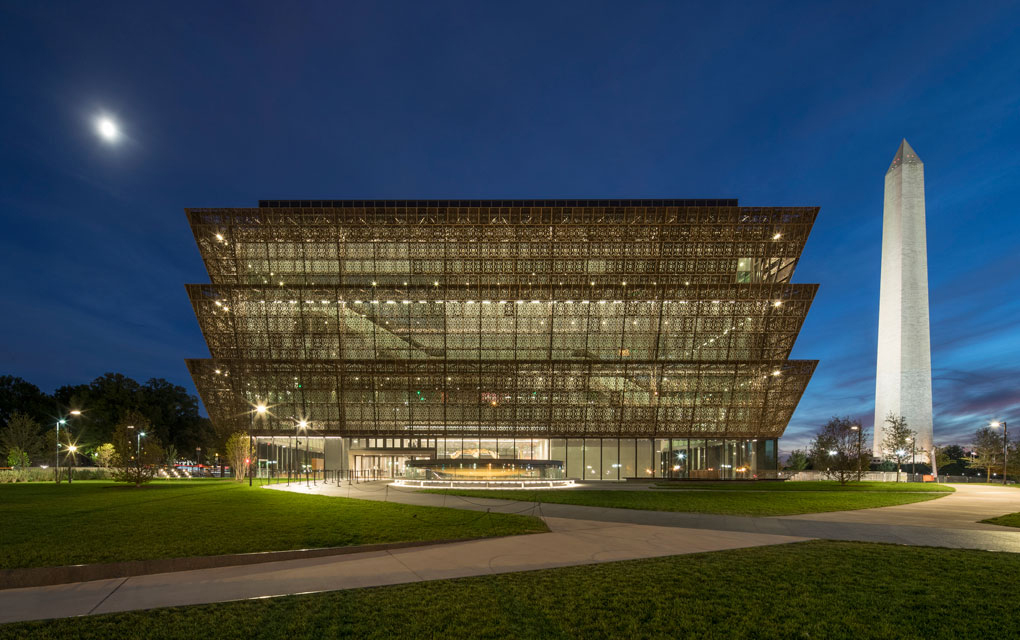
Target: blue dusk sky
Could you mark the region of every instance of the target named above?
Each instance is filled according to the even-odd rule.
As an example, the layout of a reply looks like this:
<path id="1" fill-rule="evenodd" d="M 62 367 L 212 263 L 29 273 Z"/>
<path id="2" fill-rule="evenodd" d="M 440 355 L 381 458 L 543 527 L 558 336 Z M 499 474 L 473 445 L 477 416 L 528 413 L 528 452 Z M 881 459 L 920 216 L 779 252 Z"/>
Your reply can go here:
<path id="1" fill-rule="evenodd" d="M 25 377 L 47 391 L 116 370 L 141 380 L 161 376 L 194 390 L 183 359 L 208 355 L 183 285 L 209 281 L 183 213 L 185 207 L 255 206 L 259 198 L 736 198 L 744 205 L 809 205 L 822 207 L 794 280 L 822 285 L 792 355 L 821 361 L 781 445 L 785 451 L 805 444 L 814 429 L 834 414 L 873 419 L 884 173 L 905 136 L 925 163 L 936 442 L 964 442 L 989 419 L 1018 417 L 1020 373 L 1020 5 L 1014 2 L 503 2 L 265 2 L 203 3 L 5 2 L 0 6 L 0 92 L 0 253 L 4 304 L 0 319 L 0 372 Z M 124 137 L 114 146 L 96 136 L 94 122 L 103 113 L 119 121 Z"/>

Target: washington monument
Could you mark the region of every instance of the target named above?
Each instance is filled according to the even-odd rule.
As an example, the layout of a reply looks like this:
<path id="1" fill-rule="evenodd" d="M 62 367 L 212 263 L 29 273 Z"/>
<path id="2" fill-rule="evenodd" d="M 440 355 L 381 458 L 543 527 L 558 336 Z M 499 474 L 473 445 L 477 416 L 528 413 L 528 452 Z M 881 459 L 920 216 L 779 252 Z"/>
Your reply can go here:
<path id="1" fill-rule="evenodd" d="M 919 459 L 927 459 L 933 443 L 932 398 L 924 186 L 924 166 L 916 153 L 904 138 L 885 176 L 884 209 L 874 437 L 874 454 L 885 457 L 883 444 L 885 421 L 890 414 L 904 417 L 909 428 L 916 432 L 916 448 Z"/>

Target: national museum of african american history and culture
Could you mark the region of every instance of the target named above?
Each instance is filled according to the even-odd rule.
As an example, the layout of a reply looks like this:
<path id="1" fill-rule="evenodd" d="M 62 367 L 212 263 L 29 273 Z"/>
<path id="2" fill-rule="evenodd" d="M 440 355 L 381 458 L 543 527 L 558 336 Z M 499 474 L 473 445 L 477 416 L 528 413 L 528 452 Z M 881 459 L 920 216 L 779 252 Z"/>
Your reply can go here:
<path id="1" fill-rule="evenodd" d="M 275 475 L 299 470 L 358 478 L 400 477 L 423 461 L 560 461 L 564 477 L 587 480 L 642 478 L 747 478 L 775 476 L 778 444 L 817 363 L 789 357 L 818 285 L 790 282 L 819 208 L 813 207 L 742 207 L 734 200 L 412 200 L 260 201 L 258 207 L 187 209 L 187 215 L 212 283 L 186 287 L 212 357 L 186 361 L 212 421 L 220 430 L 253 433 L 258 444 L 258 474 Z"/>

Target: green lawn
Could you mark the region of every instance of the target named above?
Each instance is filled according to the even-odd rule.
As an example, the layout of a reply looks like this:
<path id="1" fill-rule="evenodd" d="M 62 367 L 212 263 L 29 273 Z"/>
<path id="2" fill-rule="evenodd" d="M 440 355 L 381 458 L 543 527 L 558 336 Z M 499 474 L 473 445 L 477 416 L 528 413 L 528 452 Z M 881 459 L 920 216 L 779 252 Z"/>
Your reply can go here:
<path id="1" fill-rule="evenodd" d="M 23 639 L 189 638 L 212 637 L 227 640 L 351 638 L 688 638 L 732 640 L 742 638 L 884 638 L 938 640 L 1012 638 L 1020 626 L 1020 607 L 1016 607 L 1015 578 L 1020 572 L 1020 555 L 967 550 L 923 548 L 865 543 L 815 541 L 784 545 L 364 589 L 0 626 L 0 638 Z"/>
<path id="2" fill-rule="evenodd" d="M 1020 527 L 1020 513 L 1014 513 L 983 520 L 981 522 L 989 523 L 1003 526 L 1016 527 Z"/>
<path id="3" fill-rule="evenodd" d="M 912 483 L 876 482 L 872 481 L 854 482 L 842 485 L 835 481 L 788 481 L 728 482 L 724 481 L 716 482 L 694 481 L 688 482 L 680 481 L 678 482 L 661 482 L 654 485 L 657 489 L 692 490 L 764 491 L 845 491 L 884 492 L 935 492 L 950 493 L 956 490 L 946 484 L 926 483 Z"/>
<path id="4" fill-rule="evenodd" d="M 948 495 L 943 492 L 846 491 L 840 490 L 788 491 L 762 491 L 749 487 L 742 490 L 736 488 L 719 491 L 702 490 L 682 491 L 573 489 L 530 491 L 457 490 L 437 489 L 428 492 L 469 497 L 535 501 L 546 503 L 566 504 L 648 510 L 755 516 L 778 516 L 861 509 L 899 505 L 929 500 Z"/>
<path id="5" fill-rule="evenodd" d="M 524 515 L 484 514 L 459 510 L 307 495 L 250 487 L 230 481 L 157 481 L 141 489 L 104 482 L 77 482 L 70 486 L 38 483 L 0 485 L 0 568 L 47 566 L 379 543 L 508 535 L 548 530 L 540 519 Z"/>

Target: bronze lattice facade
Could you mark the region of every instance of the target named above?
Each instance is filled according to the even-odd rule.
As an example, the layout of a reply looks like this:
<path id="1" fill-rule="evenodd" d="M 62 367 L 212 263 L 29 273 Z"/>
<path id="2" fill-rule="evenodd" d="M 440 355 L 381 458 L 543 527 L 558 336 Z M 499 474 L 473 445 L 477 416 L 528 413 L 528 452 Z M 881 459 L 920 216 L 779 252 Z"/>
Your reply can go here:
<path id="1" fill-rule="evenodd" d="M 257 208 L 188 209 L 187 214 L 212 283 L 186 287 L 212 357 L 187 363 L 213 422 L 248 430 L 254 403 L 266 403 L 272 410 L 253 425 L 258 435 L 291 434 L 293 416 L 309 421 L 312 434 L 354 438 L 540 438 L 553 439 L 590 438 L 774 440 L 783 433 L 817 363 L 789 357 L 817 287 L 790 282 L 818 208 L 739 207 L 735 200 L 471 200 L 463 201 L 262 201 Z"/>

